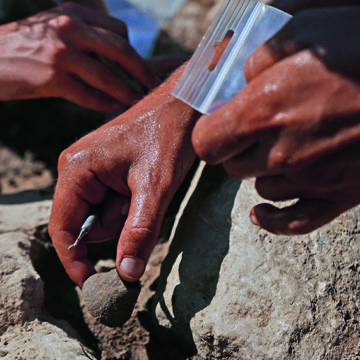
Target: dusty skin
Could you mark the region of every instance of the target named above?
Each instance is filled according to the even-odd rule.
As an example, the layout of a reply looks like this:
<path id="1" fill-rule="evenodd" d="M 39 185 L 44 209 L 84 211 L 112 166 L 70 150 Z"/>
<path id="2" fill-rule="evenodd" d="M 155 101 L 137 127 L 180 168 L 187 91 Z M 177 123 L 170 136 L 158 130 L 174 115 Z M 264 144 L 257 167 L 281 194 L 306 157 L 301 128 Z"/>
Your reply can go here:
<path id="1" fill-rule="evenodd" d="M 136 281 L 142 276 L 147 262 L 158 236 L 161 223 L 168 204 L 195 159 L 195 154 L 190 143 L 191 131 L 200 114 L 170 95 L 172 89 L 179 76 L 179 71 L 155 91 L 125 113 L 79 140 L 63 152 L 59 160 L 59 176 L 54 198 L 49 231 L 58 254 L 70 278 L 80 286 L 96 271 L 86 257 L 86 242 L 104 240 L 110 238 L 119 237 L 117 256 L 117 269 L 121 277 L 127 281 Z M 91 206 L 101 204 L 101 218 L 89 234 L 74 250 L 68 251 L 68 247 L 73 243 L 79 232 L 81 226 L 91 210 Z"/>
<path id="2" fill-rule="evenodd" d="M 360 142 L 360 73 L 358 65 L 360 60 L 360 47 L 358 43 L 360 7 L 339 7 L 304 11 L 295 16 L 277 35 L 255 51 L 246 63 L 245 70 L 248 86 L 229 103 L 211 115 L 200 118 L 192 135 L 192 142 L 197 153 L 206 161 L 213 164 L 223 162 L 225 169 L 233 176 L 240 178 L 257 177 L 256 187 L 260 195 L 269 200 L 277 201 L 300 198 L 295 205 L 280 209 L 268 204 L 258 205 L 251 210 L 251 218 L 254 223 L 273 233 L 284 234 L 299 234 L 308 232 L 330 221 L 344 211 L 360 203 L 360 193 L 358 189 L 360 178 L 359 154 Z"/>
<path id="3" fill-rule="evenodd" d="M 131 105 L 142 98 L 142 93 L 135 90 L 126 82 L 100 60 L 99 56 L 119 64 L 141 84 L 148 89 L 152 89 L 159 83 L 149 66 L 136 52 L 129 43 L 126 25 L 122 22 L 101 12 L 70 2 L 19 21 L 0 26 L 0 39 L 2 46 L 0 58 L 0 100 L 24 99 L 46 97 L 61 97 L 81 105 L 95 110 L 109 112 L 117 109 L 122 104 Z"/>

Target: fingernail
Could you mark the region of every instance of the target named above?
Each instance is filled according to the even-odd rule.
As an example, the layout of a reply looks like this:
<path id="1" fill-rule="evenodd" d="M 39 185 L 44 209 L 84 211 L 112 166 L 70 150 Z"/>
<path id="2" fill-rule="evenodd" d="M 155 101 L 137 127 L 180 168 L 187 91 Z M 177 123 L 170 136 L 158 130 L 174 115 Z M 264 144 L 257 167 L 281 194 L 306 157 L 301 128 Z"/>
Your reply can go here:
<path id="1" fill-rule="evenodd" d="M 124 257 L 122 261 L 119 268 L 121 276 L 124 276 L 125 280 L 131 281 L 135 281 L 139 279 L 142 275 L 144 271 L 145 267 L 145 263 L 142 259 L 133 257 Z"/>

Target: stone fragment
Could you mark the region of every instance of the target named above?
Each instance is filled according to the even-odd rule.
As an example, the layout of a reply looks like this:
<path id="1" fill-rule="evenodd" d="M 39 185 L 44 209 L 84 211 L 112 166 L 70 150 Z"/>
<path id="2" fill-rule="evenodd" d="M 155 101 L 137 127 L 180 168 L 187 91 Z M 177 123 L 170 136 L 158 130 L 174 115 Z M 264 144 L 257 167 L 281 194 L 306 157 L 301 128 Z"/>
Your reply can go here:
<path id="1" fill-rule="evenodd" d="M 22 323 L 27 320 L 31 320 L 41 312 L 44 299 L 43 281 L 34 269 L 29 257 L 30 245 L 27 235 L 20 232 L 12 232 L 0 235 L 0 331 L 0 335 L 10 326 Z"/>
<path id="2" fill-rule="evenodd" d="M 26 231 L 35 229 L 37 227 L 48 223 L 51 209 L 51 202 L 49 193 L 34 190 L 13 194 L 0 195 L 0 234 L 12 231 Z"/>
<path id="3" fill-rule="evenodd" d="M 89 313 L 100 322 L 100 323 L 110 327 L 120 327 L 130 318 L 134 308 L 141 289 L 139 282 L 132 283 L 124 282 L 117 273 L 116 268 L 106 273 L 97 273 L 87 279 L 83 286 L 82 293 Z"/>
<path id="4" fill-rule="evenodd" d="M 77 334 L 69 327 L 67 323 L 58 321 L 56 325 L 44 321 L 34 320 L 34 321 L 25 323 L 23 326 L 17 326 L 11 327 L 1 336 L 0 343 L 0 356 L 1 360 L 12 360 L 16 359 L 37 360 L 45 359 L 78 360 L 97 360 L 92 351 L 77 340 Z"/>

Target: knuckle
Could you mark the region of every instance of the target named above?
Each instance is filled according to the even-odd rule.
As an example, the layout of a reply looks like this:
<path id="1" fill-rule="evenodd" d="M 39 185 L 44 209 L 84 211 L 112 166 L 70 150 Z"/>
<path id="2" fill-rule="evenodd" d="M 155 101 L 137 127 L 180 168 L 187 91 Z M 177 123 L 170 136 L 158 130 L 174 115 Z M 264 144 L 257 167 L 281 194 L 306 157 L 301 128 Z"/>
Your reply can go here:
<path id="1" fill-rule="evenodd" d="M 84 165 L 86 156 L 83 151 L 74 151 L 71 147 L 62 151 L 59 157 L 58 162 L 58 168 L 59 172 L 65 169 L 74 168 L 75 168 L 80 164 Z"/>
<path id="2" fill-rule="evenodd" d="M 289 169 L 290 165 L 288 161 L 288 159 L 289 158 L 278 155 L 272 155 L 274 156 L 270 156 L 268 163 L 268 168 L 271 170 L 276 170 L 274 171 L 281 170 Z"/>
<path id="3" fill-rule="evenodd" d="M 68 163 L 71 156 L 68 149 L 66 149 L 61 152 L 58 159 L 58 169 L 60 170 L 65 167 L 67 163 Z"/>
<path id="4" fill-rule="evenodd" d="M 56 41 L 51 44 L 51 48 L 49 45 L 50 59 L 50 60 L 52 64 L 55 64 L 59 62 L 63 59 L 69 54 L 69 50 L 67 46 L 64 42 L 60 41 Z"/>
<path id="5" fill-rule="evenodd" d="M 133 246 L 137 247 L 138 248 L 144 248 L 141 250 L 145 250 L 144 247 L 151 246 L 154 240 L 154 235 L 155 235 L 153 230 L 151 230 L 150 226 L 146 225 L 142 225 L 138 224 L 139 225 L 132 225 L 129 232 Z"/>
<path id="6" fill-rule="evenodd" d="M 269 155 L 267 163 L 268 167 L 269 170 L 276 171 L 293 170 L 297 168 L 299 164 L 295 160 L 291 153 L 290 153 L 285 149 L 281 149 L 277 147 L 276 147 L 271 150 L 271 151 Z"/>
<path id="7" fill-rule="evenodd" d="M 49 21 L 49 26 L 57 33 L 61 35 L 63 35 L 67 34 L 76 30 L 80 27 L 79 21 L 77 20 L 73 17 L 69 15 L 65 14 L 62 14 L 57 16 L 50 20 Z"/>
<path id="8" fill-rule="evenodd" d="M 144 226 L 133 226 L 132 230 L 132 234 L 133 234 L 135 240 L 138 239 L 144 239 L 152 236 L 153 235 L 153 231 L 148 227 Z"/>

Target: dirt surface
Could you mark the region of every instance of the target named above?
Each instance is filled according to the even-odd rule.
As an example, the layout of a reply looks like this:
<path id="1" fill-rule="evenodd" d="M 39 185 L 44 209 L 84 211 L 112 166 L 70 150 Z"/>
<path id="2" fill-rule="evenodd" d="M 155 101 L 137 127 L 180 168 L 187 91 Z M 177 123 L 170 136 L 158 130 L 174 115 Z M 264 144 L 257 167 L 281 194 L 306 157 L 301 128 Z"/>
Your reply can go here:
<path id="1" fill-rule="evenodd" d="M 145 274 L 141 280 L 142 288 L 136 307 L 130 320 L 121 328 L 109 328 L 97 322 L 87 313 L 82 301 L 80 290 L 75 288 L 65 273 L 50 243 L 46 228 L 40 230 L 39 236 L 47 243 L 45 259 L 35 265 L 45 283 L 46 300 L 45 309 L 52 317 L 68 320 L 84 339 L 85 344 L 93 349 L 100 360 L 123 359 L 196 359 L 181 347 L 181 339 L 174 339 L 165 334 L 159 334 L 155 329 L 150 315 L 151 298 L 160 269 L 160 265 L 167 252 L 169 232 L 180 200 L 186 190 L 186 183 L 170 207 L 164 222 L 161 238 L 153 253 Z M 1 193 L 6 194 L 32 189 L 52 189 L 56 181 L 56 172 L 57 160 L 60 152 L 77 139 L 104 123 L 106 119 L 105 115 L 87 110 L 59 99 L 42 99 L 0 103 L 0 109 L 3 119 L 0 132 L 0 185 Z M 200 40 L 212 16 L 215 0 L 189 0 L 176 16 L 166 24 L 158 39 L 155 54 L 183 54 L 190 55 Z M 105 258 L 105 270 L 111 269 L 113 265 L 116 242 L 110 242 L 106 245 L 95 245 L 93 250 L 88 251 L 95 261 Z"/>

